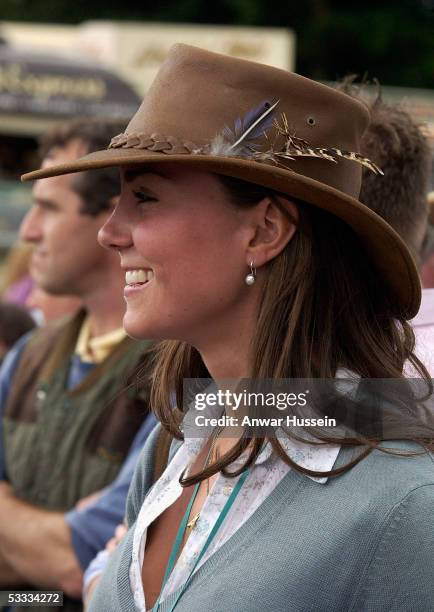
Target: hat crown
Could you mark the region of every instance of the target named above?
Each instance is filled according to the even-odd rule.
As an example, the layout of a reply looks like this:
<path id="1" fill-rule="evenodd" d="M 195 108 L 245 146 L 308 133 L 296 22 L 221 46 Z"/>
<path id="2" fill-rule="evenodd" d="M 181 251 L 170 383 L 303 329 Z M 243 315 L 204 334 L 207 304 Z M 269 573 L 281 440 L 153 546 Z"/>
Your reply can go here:
<path id="1" fill-rule="evenodd" d="M 363 103 L 329 87 L 295 74 L 276 68 L 211 52 L 183 44 L 176 44 L 170 50 L 142 104 L 126 129 L 126 134 L 156 135 L 161 138 L 203 146 L 211 141 L 227 127 L 232 130 L 237 121 L 263 103 L 279 101 L 273 114 L 278 122 L 284 114 L 291 135 L 304 140 L 313 148 L 334 148 L 358 153 L 362 135 L 369 121 L 369 112 Z M 354 197 L 359 195 L 361 177 L 361 166 L 343 160 L 333 164 L 323 159 L 301 157 L 293 160 L 279 160 L 279 165 L 332 186 Z M 278 149 L 284 147 L 284 139 L 273 126 L 264 137 L 257 138 L 264 151 L 272 145 Z"/>

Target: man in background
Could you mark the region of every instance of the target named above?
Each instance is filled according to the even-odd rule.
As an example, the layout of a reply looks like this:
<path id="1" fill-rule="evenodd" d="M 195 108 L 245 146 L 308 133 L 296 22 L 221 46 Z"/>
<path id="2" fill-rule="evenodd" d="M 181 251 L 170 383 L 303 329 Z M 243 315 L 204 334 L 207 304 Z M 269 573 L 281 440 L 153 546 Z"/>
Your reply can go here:
<path id="1" fill-rule="evenodd" d="M 0 484 L 0 589 L 23 584 L 62 590 L 67 596 L 63 610 L 79 610 L 81 590 L 83 570 L 122 520 L 125 504 L 107 504 L 105 496 L 108 487 L 119 475 L 133 441 L 140 446 L 155 422 L 146 420 L 149 412 L 147 396 L 134 383 L 137 370 L 146 367 L 147 344 L 129 339 L 122 329 L 124 272 L 120 269 L 118 256 L 101 248 L 97 242 L 97 232 L 111 213 L 119 193 L 119 180 L 115 168 L 38 180 L 33 189 L 33 206 L 22 222 L 20 237 L 34 246 L 29 270 L 37 285 L 53 295 L 76 295 L 84 306 L 77 314 L 64 322 L 48 325 L 16 345 L 3 364 L 0 376 L 0 404 L 2 419 L 0 470 L 4 479 Z M 70 162 L 87 153 L 106 147 L 113 135 L 122 131 L 123 124 L 84 121 L 60 127 L 43 142 L 41 152 L 44 166 Z"/>
<path id="2" fill-rule="evenodd" d="M 409 247 L 422 273 L 428 259 L 434 255 L 434 240 L 431 240 L 428 222 L 429 210 L 427 199 L 430 184 L 431 168 L 431 152 L 427 141 L 421 130 L 413 121 L 408 113 L 396 106 L 387 105 L 379 98 L 371 105 L 371 122 L 362 138 L 361 153 L 379 166 L 384 171 L 384 176 L 376 175 L 363 168 L 360 200 L 381 216 L 398 232 Z M 411 321 L 416 337 L 416 353 L 430 372 L 434 376 L 434 290 L 425 284 L 422 293 L 422 298 L 419 314 Z M 426 280 L 422 274 L 422 280 Z"/>

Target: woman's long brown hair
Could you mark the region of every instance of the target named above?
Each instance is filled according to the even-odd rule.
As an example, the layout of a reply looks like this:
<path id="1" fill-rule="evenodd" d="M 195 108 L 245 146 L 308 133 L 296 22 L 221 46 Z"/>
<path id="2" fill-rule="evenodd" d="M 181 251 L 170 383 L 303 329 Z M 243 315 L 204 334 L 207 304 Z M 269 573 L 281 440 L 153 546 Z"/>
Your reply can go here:
<path id="1" fill-rule="evenodd" d="M 414 353 L 415 340 L 413 330 L 400 311 L 397 302 L 374 267 L 355 233 L 339 219 L 317 208 L 298 201 L 300 217 L 297 231 L 287 247 L 267 265 L 266 279 L 259 310 L 255 336 L 252 341 L 254 359 L 250 377 L 254 379 L 335 378 L 338 368 L 345 368 L 366 379 L 403 379 L 403 363 L 410 362 L 432 391 L 430 375 Z M 173 404 L 174 393 L 177 407 L 183 406 L 183 378 L 208 378 L 209 374 L 198 351 L 193 347 L 180 341 L 163 341 L 157 347 L 152 379 L 151 404 L 163 427 L 176 438 L 183 439 L 180 424 L 183 414 Z M 272 447 L 286 463 L 299 472 L 314 476 L 333 476 L 347 471 L 377 447 L 386 438 L 360 432 L 344 439 L 331 436 L 322 430 L 309 428 L 316 438 L 316 444 L 338 443 L 343 446 L 361 447 L 355 459 L 341 467 L 327 472 L 318 472 L 306 469 L 289 458 L 276 437 L 269 438 Z M 256 460 L 265 438 L 241 438 L 231 450 L 200 472 L 182 480 L 183 486 L 188 486 L 221 471 L 226 474 L 236 475 Z M 410 418 L 400 415 L 389 438 L 417 442 L 429 451 L 434 449 L 434 429 L 413 414 Z M 265 188 L 230 177 L 219 176 L 233 204 L 239 207 L 252 207 L 267 195 L 280 204 L 275 194 Z M 229 465 L 249 447 L 248 457 L 243 467 L 235 472 L 228 469 Z M 407 454 L 380 446 L 383 452 Z"/>

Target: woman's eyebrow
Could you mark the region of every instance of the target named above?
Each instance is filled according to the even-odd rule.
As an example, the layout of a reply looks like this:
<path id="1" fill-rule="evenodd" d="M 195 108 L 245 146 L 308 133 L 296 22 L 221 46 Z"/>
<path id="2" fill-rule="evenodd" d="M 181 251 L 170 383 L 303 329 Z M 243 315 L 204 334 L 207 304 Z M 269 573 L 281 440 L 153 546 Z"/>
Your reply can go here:
<path id="1" fill-rule="evenodd" d="M 126 170 L 124 174 L 125 182 L 129 183 L 135 180 L 137 177 L 148 174 L 153 174 L 167 180 L 168 176 L 152 167 L 153 166 L 140 166 L 139 168 L 135 169 Z"/>

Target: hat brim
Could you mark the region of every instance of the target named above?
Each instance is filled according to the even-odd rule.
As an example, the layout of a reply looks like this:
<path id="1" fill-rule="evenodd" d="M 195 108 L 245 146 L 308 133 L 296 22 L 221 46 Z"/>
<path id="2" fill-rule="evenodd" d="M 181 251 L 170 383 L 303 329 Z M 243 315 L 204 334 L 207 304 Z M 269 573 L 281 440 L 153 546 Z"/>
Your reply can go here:
<path id="1" fill-rule="evenodd" d="M 421 299 L 421 287 L 416 265 L 406 245 L 397 233 L 378 215 L 356 199 L 334 188 L 287 168 L 282 168 L 266 163 L 253 161 L 236 157 L 217 157 L 203 155 L 167 154 L 145 150 L 114 148 L 91 153 L 70 163 L 50 166 L 25 174 L 21 178 L 23 182 L 100 168 L 155 163 L 180 163 L 196 167 L 204 170 L 234 177 L 258 184 L 299 199 L 316 206 L 340 218 L 352 228 L 360 238 L 370 258 L 392 289 L 401 307 L 400 314 L 409 320 L 417 314 Z"/>

